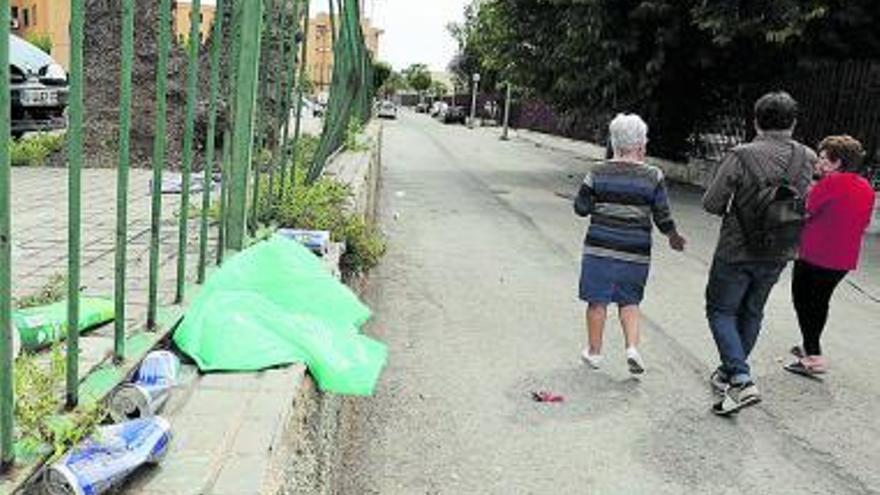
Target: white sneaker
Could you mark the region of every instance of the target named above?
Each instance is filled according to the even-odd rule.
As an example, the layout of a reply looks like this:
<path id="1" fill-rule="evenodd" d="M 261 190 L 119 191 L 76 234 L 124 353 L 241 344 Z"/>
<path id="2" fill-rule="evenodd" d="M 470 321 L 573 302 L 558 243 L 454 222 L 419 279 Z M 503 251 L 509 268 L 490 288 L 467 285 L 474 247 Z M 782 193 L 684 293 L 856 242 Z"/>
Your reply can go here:
<path id="1" fill-rule="evenodd" d="M 645 369 L 643 361 L 639 353 L 635 347 L 631 347 L 626 350 L 627 363 L 631 374 L 641 374 L 645 372 Z"/>
<path id="2" fill-rule="evenodd" d="M 602 354 L 591 355 L 589 352 L 589 348 L 585 348 L 581 354 L 581 359 L 593 369 L 599 369 L 603 358 Z"/>

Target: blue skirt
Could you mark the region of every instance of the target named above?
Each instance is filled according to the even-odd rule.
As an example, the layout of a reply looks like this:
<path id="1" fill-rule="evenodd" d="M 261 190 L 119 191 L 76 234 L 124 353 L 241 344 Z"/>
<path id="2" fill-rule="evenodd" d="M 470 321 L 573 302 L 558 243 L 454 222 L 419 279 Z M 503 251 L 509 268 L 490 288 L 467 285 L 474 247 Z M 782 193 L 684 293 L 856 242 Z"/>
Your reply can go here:
<path id="1" fill-rule="evenodd" d="M 620 306 L 639 305 L 643 299 L 644 289 L 649 273 L 649 264 L 631 262 L 585 254 L 582 258 L 581 274 L 579 288 L 579 295 L 580 299 L 589 303 L 605 304 L 614 303 Z"/>

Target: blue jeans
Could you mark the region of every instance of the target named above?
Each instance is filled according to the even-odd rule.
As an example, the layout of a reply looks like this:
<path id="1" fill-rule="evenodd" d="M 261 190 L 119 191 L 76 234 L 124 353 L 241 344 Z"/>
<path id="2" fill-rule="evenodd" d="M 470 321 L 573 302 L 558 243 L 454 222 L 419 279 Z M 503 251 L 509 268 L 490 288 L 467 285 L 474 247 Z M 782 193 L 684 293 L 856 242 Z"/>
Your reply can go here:
<path id="1" fill-rule="evenodd" d="M 721 360 L 720 370 L 732 384 L 740 384 L 751 381 L 750 369 L 747 360 L 755 344 L 761 329 L 764 308 L 771 291 L 785 266 L 786 262 L 753 262 L 729 263 L 715 258 L 712 265 L 706 290 L 706 312 L 709 323 Z"/>

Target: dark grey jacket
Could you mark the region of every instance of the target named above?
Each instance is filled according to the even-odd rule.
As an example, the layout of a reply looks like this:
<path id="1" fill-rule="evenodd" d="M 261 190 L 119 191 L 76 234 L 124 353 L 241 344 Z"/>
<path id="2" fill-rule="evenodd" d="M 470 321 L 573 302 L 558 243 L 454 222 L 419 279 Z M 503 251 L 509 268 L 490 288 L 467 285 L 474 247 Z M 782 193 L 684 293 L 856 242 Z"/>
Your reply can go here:
<path id="1" fill-rule="evenodd" d="M 703 198 L 703 208 L 713 214 L 723 216 L 720 236 L 714 256 L 729 263 L 756 261 L 773 261 L 784 262 L 795 258 L 796 254 L 794 249 L 782 256 L 758 258 L 747 253 L 745 237 L 740 224 L 732 209 L 734 205 L 744 212 L 754 211 L 754 199 L 761 184 L 753 177 L 758 176 L 762 182 L 770 181 L 779 182 L 785 177 L 795 178 L 792 185 L 804 196 L 810 183 L 817 156 L 812 150 L 793 140 L 787 132 L 774 132 L 762 133 L 751 142 L 737 147 L 739 154 L 746 153 L 751 157 L 756 174 L 748 173 L 738 155 L 733 152 L 729 153 L 722 162 Z M 805 147 L 805 152 L 800 163 L 791 164 L 796 170 L 789 169 L 794 146 Z"/>

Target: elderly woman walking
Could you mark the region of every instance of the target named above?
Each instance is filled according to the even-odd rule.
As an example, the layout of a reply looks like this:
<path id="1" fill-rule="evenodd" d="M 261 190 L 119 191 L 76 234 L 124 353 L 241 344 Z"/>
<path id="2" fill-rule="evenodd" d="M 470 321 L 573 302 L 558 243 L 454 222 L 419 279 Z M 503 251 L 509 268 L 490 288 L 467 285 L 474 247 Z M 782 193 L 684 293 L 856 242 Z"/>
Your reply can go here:
<path id="1" fill-rule="evenodd" d="M 801 238 L 801 243 L 793 271 L 792 295 L 802 337 L 802 345 L 793 347 L 792 352 L 799 359 L 785 366 L 786 370 L 799 374 L 812 375 L 827 372 L 828 364 L 821 351 L 820 338 L 828 318 L 830 299 L 835 289 L 849 271 L 857 268 L 863 238 L 871 219 L 876 195 L 868 181 L 857 173 L 863 161 L 864 151 L 858 140 L 846 135 L 826 137 L 819 145 L 819 159 L 816 165 L 816 172 L 820 178 L 808 192 L 806 205 L 808 217 Z"/>
<path id="2" fill-rule="evenodd" d="M 637 348 L 639 341 L 639 308 L 648 276 L 652 242 L 652 221 L 667 238 L 672 249 L 682 252 L 686 241 L 677 231 L 671 215 L 666 186 L 662 173 L 658 168 L 645 164 L 648 126 L 637 114 L 619 114 L 611 122 L 609 128 L 613 157 L 587 173 L 574 204 L 575 212 L 582 217 L 590 216 L 591 220 L 584 243 L 579 293 L 581 299 L 588 304 L 586 315 L 588 342 L 581 355 L 583 360 L 594 369 L 598 368 L 602 360 L 602 343 L 608 304 L 617 304 L 625 340 L 625 351 L 629 372 L 640 375 L 646 369 Z"/>

